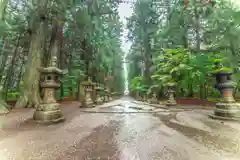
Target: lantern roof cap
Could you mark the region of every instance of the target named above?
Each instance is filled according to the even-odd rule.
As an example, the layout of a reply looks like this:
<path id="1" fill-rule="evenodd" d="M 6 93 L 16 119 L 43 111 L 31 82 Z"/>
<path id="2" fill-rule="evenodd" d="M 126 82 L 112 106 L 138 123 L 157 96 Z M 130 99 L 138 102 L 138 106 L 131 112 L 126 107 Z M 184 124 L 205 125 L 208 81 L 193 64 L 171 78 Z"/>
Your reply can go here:
<path id="1" fill-rule="evenodd" d="M 61 75 L 65 74 L 64 73 L 62 70 L 56 67 L 41 67 L 37 68 L 38 71 L 42 73 L 55 73 Z"/>
<path id="2" fill-rule="evenodd" d="M 82 82 L 83 85 L 93 85 L 93 83 L 90 77 L 89 76 L 87 80 Z"/>

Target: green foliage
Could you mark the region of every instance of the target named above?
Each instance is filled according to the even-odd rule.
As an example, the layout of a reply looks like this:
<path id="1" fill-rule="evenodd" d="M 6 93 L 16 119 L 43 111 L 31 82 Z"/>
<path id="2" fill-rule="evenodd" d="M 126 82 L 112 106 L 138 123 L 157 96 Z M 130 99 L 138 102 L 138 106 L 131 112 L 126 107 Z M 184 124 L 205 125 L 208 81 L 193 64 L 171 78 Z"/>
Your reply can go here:
<path id="1" fill-rule="evenodd" d="M 232 68 L 223 67 L 218 69 L 217 69 L 211 72 L 213 73 L 226 72 L 232 72 Z"/>
<path id="2" fill-rule="evenodd" d="M 144 79 L 144 78 L 140 76 L 138 77 L 134 77 L 131 81 L 131 85 L 130 89 L 133 91 L 144 93 L 147 93 L 148 91 L 148 85 L 145 84 Z"/>
<path id="3" fill-rule="evenodd" d="M 18 96 L 19 98 L 20 93 L 15 91 L 16 92 L 13 91 L 11 91 L 7 93 L 7 100 L 17 100 Z"/>
<path id="4" fill-rule="evenodd" d="M 234 67 L 234 71 L 233 79 L 237 81 L 240 79 L 237 67 L 239 56 L 240 43 L 239 14 L 239 10 L 228 1 L 217 1 L 216 8 L 214 8 L 209 4 L 202 4 L 201 1 L 190 0 L 186 8 L 183 1 L 164 1 L 165 5 L 158 5 L 153 1 L 139 1 L 134 5 L 133 14 L 128 20 L 129 38 L 133 42 L 131 47 L 129 59 L 132 59 L 129 66 L 130 70 L 129 77 L 132 79 L 138 76 L 142 67 L 138 65 L 140 61 L 149 64 L 148 60 L 151 59 L 152 65 L 146 66 L 146 70 L 150 70 L 153 88 L 157 88 L 161 90 L 170 83 L 176 84 L 181 96 L 201 96 L 202 92 L 212 96 L 219 96 L 219 92 L 212 87 L 216 80 L 208 76 L 213 70 L 218 71 L 215 67 L 215 63 L 222 63 L 221 70 L 229 71 Z M 163 13 L 162 10 L 168 11 Z"/>
<path id="5" fill-rule="evenodd" d="M 170 84 L 174 84 L 178 86 L 178 88 L 183 88 L 187 93 L 190 85 L 193 87 L 193 92 L 200 92 L 200 88 L 203 84 L 208 83 L 210 82 L 206 78 L 208 74 L 212 71 L 212 67 L 215 62 L 220 60 L 215 58 L 216 54 L 211 53 L 207 54 L 194 54 L 189 51 L 189 50 L 184 49 L 180 48 L 182 49 L 172 49 L 164 50 L 160 52 L 158 57 L 155 61 L 156 67 L 156 69 L 153 75 L 152 74 L 152 79 L 160 86 L 166 86 Z"/>

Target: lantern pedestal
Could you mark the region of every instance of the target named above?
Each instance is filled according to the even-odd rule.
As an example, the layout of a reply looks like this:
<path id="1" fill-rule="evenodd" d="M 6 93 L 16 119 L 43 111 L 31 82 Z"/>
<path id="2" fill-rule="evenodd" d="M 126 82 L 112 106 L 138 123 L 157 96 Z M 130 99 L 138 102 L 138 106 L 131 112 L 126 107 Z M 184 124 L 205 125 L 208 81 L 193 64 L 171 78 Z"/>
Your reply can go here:
<path id="1" fill-rule="evenodd" d="M 100 98 L 102 102 L 102 104 L 106 101 L 104 99 L 105 97 L 104 88 L 103 88 L 99 86 L 100 89 L 99 93 L 101 93 L 100 96 Z"/>
<path id="2" fill-rule="evenodd" d="M 144 92 L 143 95 L 143 100 L 142 98 L 143 102 L 147 102 L 148 100 L 148 98 L 146 94 Z"/>
<path id="3" fill-rule="evenodd" d="M 235 83 L 231 81 L 231 78 L 232 72 L 221 71 L 221 72 L 216 73 L 214 74 L 216 78 L 216 82 L 215 88 L 216 88 L 220 91 L 221 95 L 222 98 L 221 98 L 220 102 L 216 103 L 216 107 L 214 113 L 214 114 L 209 115 L 211 118 L 225 120 L 235 120 L 239 121 L 240 119 L 240 104 L 235 101 L 232 94 L 234 89 Z"/>
<path id="4" fill-rule="evenodd" d="M 112 101 L 112 95 L 109 89 L 107 89 L 108 101 Z"/>
<path id="5" fill-rule="evenodd" d="M 153 104 L 158 104 L 158 101 L 156 93 L 153 93 L 151 100 L 150 98 L 150 103 Z"/>
<path id="6" fill-rule="evenodd" d="M 101 88 L 98 86 L 95 87 L 96 94 L 96 98 L 95 102 L 97 105 L 101 105 L 102 104 L 102 100 L 100 94 Z"/>
<path id="7" fill-rule="evenodd" d="M 141 101 L 141 97 L 139 93 L 140 92 L 136 92 L 136 100 Z"/>
<path id="8" fill-rule="evenodd" d="M 93 89 L 93 87 L 92 82 L 90 78 L 88 78 L 88 81 L 84 82 L 83 81 L 83 85 L 85 89 L 85 93 L 83 107 L 89 108 L 94 107 L 95 107 L 95 106 L 92 99 Z"/>
<path id="9" fill-rule="evenodd" d="M 33 120 L 39 123 L 48 124 L 60 122 L 64 120 L 65 119 L 62 114 L 59 107 L 61 105 L 60 104 L 56 102 L 55 93 L 56 95 L 56 89 L 60 88 L 59 78 L 62 73 L 63 72 L 59 69 L 55 67 L 49 67 L 47 68 L 39 68 L 39 70 L 43 76 L 44 78 L 43 83 L 42 81 L 41 86 L 43 90 L 43 103 L 38 106 L 35 111 L 33 116 Z"/>
<path id="10" fill-rule="evenodd" d="M 96 101 L 96 95 L 97 97 L 96 93 L 97 95 L 96 91 L 97 93 L 96 89 L 97 83 L 93 83 L 92 81 L 92 100 L 94 103 L 95 105 Z"/>
<path id="11" fill-rule="evenodd" d="M 174 88 L 175 90 L 175 85 L 173 84 L 169 84 L 168 87 L 168 92 L 167 90 L 168 96 L 168 100 L 166 105 L 169 106 L 176 106 L 177 105 L 176 101 L 174 97 L 175 92 Z"/>
<path id="12" fill-rule="evenodd" d="M 106 88 L 104 91 L 104 102 L 109 102 L 109 98 L 108 91 Z"/>
<path id="13" fill-rule="evenodd" d="M 92 95 L 91 97 L 93 90 L 88 88 L 88 89 L 85 90 L 85 96 L 84 103 L 83 107 L 89 108 L 94 107 L 94 104 L 92 100 Z"/>

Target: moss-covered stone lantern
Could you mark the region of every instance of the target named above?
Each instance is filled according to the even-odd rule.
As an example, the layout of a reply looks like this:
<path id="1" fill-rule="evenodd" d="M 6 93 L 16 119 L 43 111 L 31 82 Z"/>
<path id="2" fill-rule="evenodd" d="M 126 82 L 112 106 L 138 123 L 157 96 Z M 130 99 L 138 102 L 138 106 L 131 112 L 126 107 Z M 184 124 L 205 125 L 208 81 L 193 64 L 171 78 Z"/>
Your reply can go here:
<path id="1" fill-rule="evenodd" d="M 137 90 L 136 92 L 136 100 L 141 101 L 141 97 L 139 92 Z"/>
<path id="2" fill-rule="evenodd" d="M 85 87 L 84 88 L 85 93 L 83 103 L 83 107 L 89 108 L 90 107 L 94 107 L 94 104 L 92 99 L 93 85 L 91 80 L 90 77 L 89 77 L 87 81 L 86 81 L 81 84 Z"/>
<path id="3" fill-rule="evenodd" d="M 55 96 L 56 96 L 56 91 L 59 87 L 60 89 L 60 77 L 63 73 L 62 70 L 59 69 L 55 67 L 48 67 L 46 68 L 38 68 L 39 71 L 43 77 L 43 81 L 41 83 L 41 87 L 43 90 L 43 102 L 37 107 L 35 113 L 34 111 L 33 120 L 34 120 L 40 123 L 54 123 L 59 122 L 64 120 L 64 118 L 60 110 L 59 105 L 61 104 L 57 103 Z"/>
<path id="4" fill-rule="evenodd" d="M 114 100 L 112 98 L 112 93 L 110 89 L 108 88 L 107 87 L 108 100 L 110 101 Z"/>
<path id="5" fill-rule="evenodd" d="M 157 94 L 154 92 L 152 94 L 152 98 L 150 99 L 150 103 L 153 104 L 158 104 Z"/>
<path id="6" fill-rule="evenodd" d="M 146 102 L 148 101 L 148 97 L 146 93 L 144 91 L 143 94 L 143 101 Z"/>
<path id="7" fill-rule="evenodd" d="M 95 87 L 96 94 L 95 98 L 95 102 L 97 105 L 101 105 L 103 102 L 100 95 L 101 89 L 101 87 L 97 84 Z"/>
<path id="8" fill-rule="evenodd" d="M 106 87 L 104 90 L 104 102 L 109 102 L 108 91 L 108 89 Z"/>
<path id="9" fill-rule="evenodd" d="M 214 113 L 215 114 L 210 115 L 210 117 L 218 119 L 227 120 L 240 120 L 240 104 L 236 102 L 235 101 L 233 97 L 233 90 L 235 87 L 236 83 L 234 83 L 231 79 L 232 72 L 230 69 L 226 68 L 219 68 L 221 69 L 216 69 L 212 74 L 216 79 L 216 83 L 214 87 L 219 90 L 221 95 L 221 99 L 220 102 L 216 103 L 216 107 Z"/>
<path id="10" fill-rule="evenodd" d="M 168 100 L 166 105 L 169 106 L 173 106 L 177 105 L 174 95 L 175 95 L 175 91 L 176 85 L 174 83 L 170 83 L 166 86 L 168 87 L 167 93 L 168 97 Z"/>
<path id="11" fill-rule="evenodd" d="M 101 101 L 102 101 L 103 104 L 104 102 L 104 96 L 105 98 L 104 90 L 104 86 L 103 88 L 101 84 L 99 84 L 99 87 L 100 91 L 99 92 Z"/>

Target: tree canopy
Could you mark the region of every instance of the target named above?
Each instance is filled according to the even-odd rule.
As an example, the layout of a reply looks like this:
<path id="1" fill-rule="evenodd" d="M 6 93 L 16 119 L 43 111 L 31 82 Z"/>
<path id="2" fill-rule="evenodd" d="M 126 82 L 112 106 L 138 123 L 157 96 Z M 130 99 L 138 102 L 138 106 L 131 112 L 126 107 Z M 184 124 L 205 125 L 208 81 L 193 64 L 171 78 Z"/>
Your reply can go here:
<path id="1" fill-rule="evenodd" d="M 213 69 L 214 62 L 219 60 L 227 70 L 229 68 L 234 71 L 234 81 L 239 82 L 238 70 L 239 60 L 239 35 L 240 13 L 235 4 L 225 0 L 217 1 L 194 0 L 182 1 L 172 1 L 168 0 L 154 1 L 150 1 L 138 0 L 133 7 L 133 14 L 128 20 L 128 25 L 129 33 L 128 38 L 133 42 L 129 56 L 130 60 L 129 69 L 129 78 L 133 85 L 131 86 L 132 92 L 142 88 L 149 93 L 154 90 L 158 91 L 163 94 L 163 90 L 167 84 L 172 83 L 177 85 L 178 96 L 185 96 L 206 98 L 208 95 L 212 97 L 219 97 L 218 92 L 212 87 L 215 82 L 213 78 L 207 76 Z M 239 90 L 237 86 L 235 93 Z"/>

